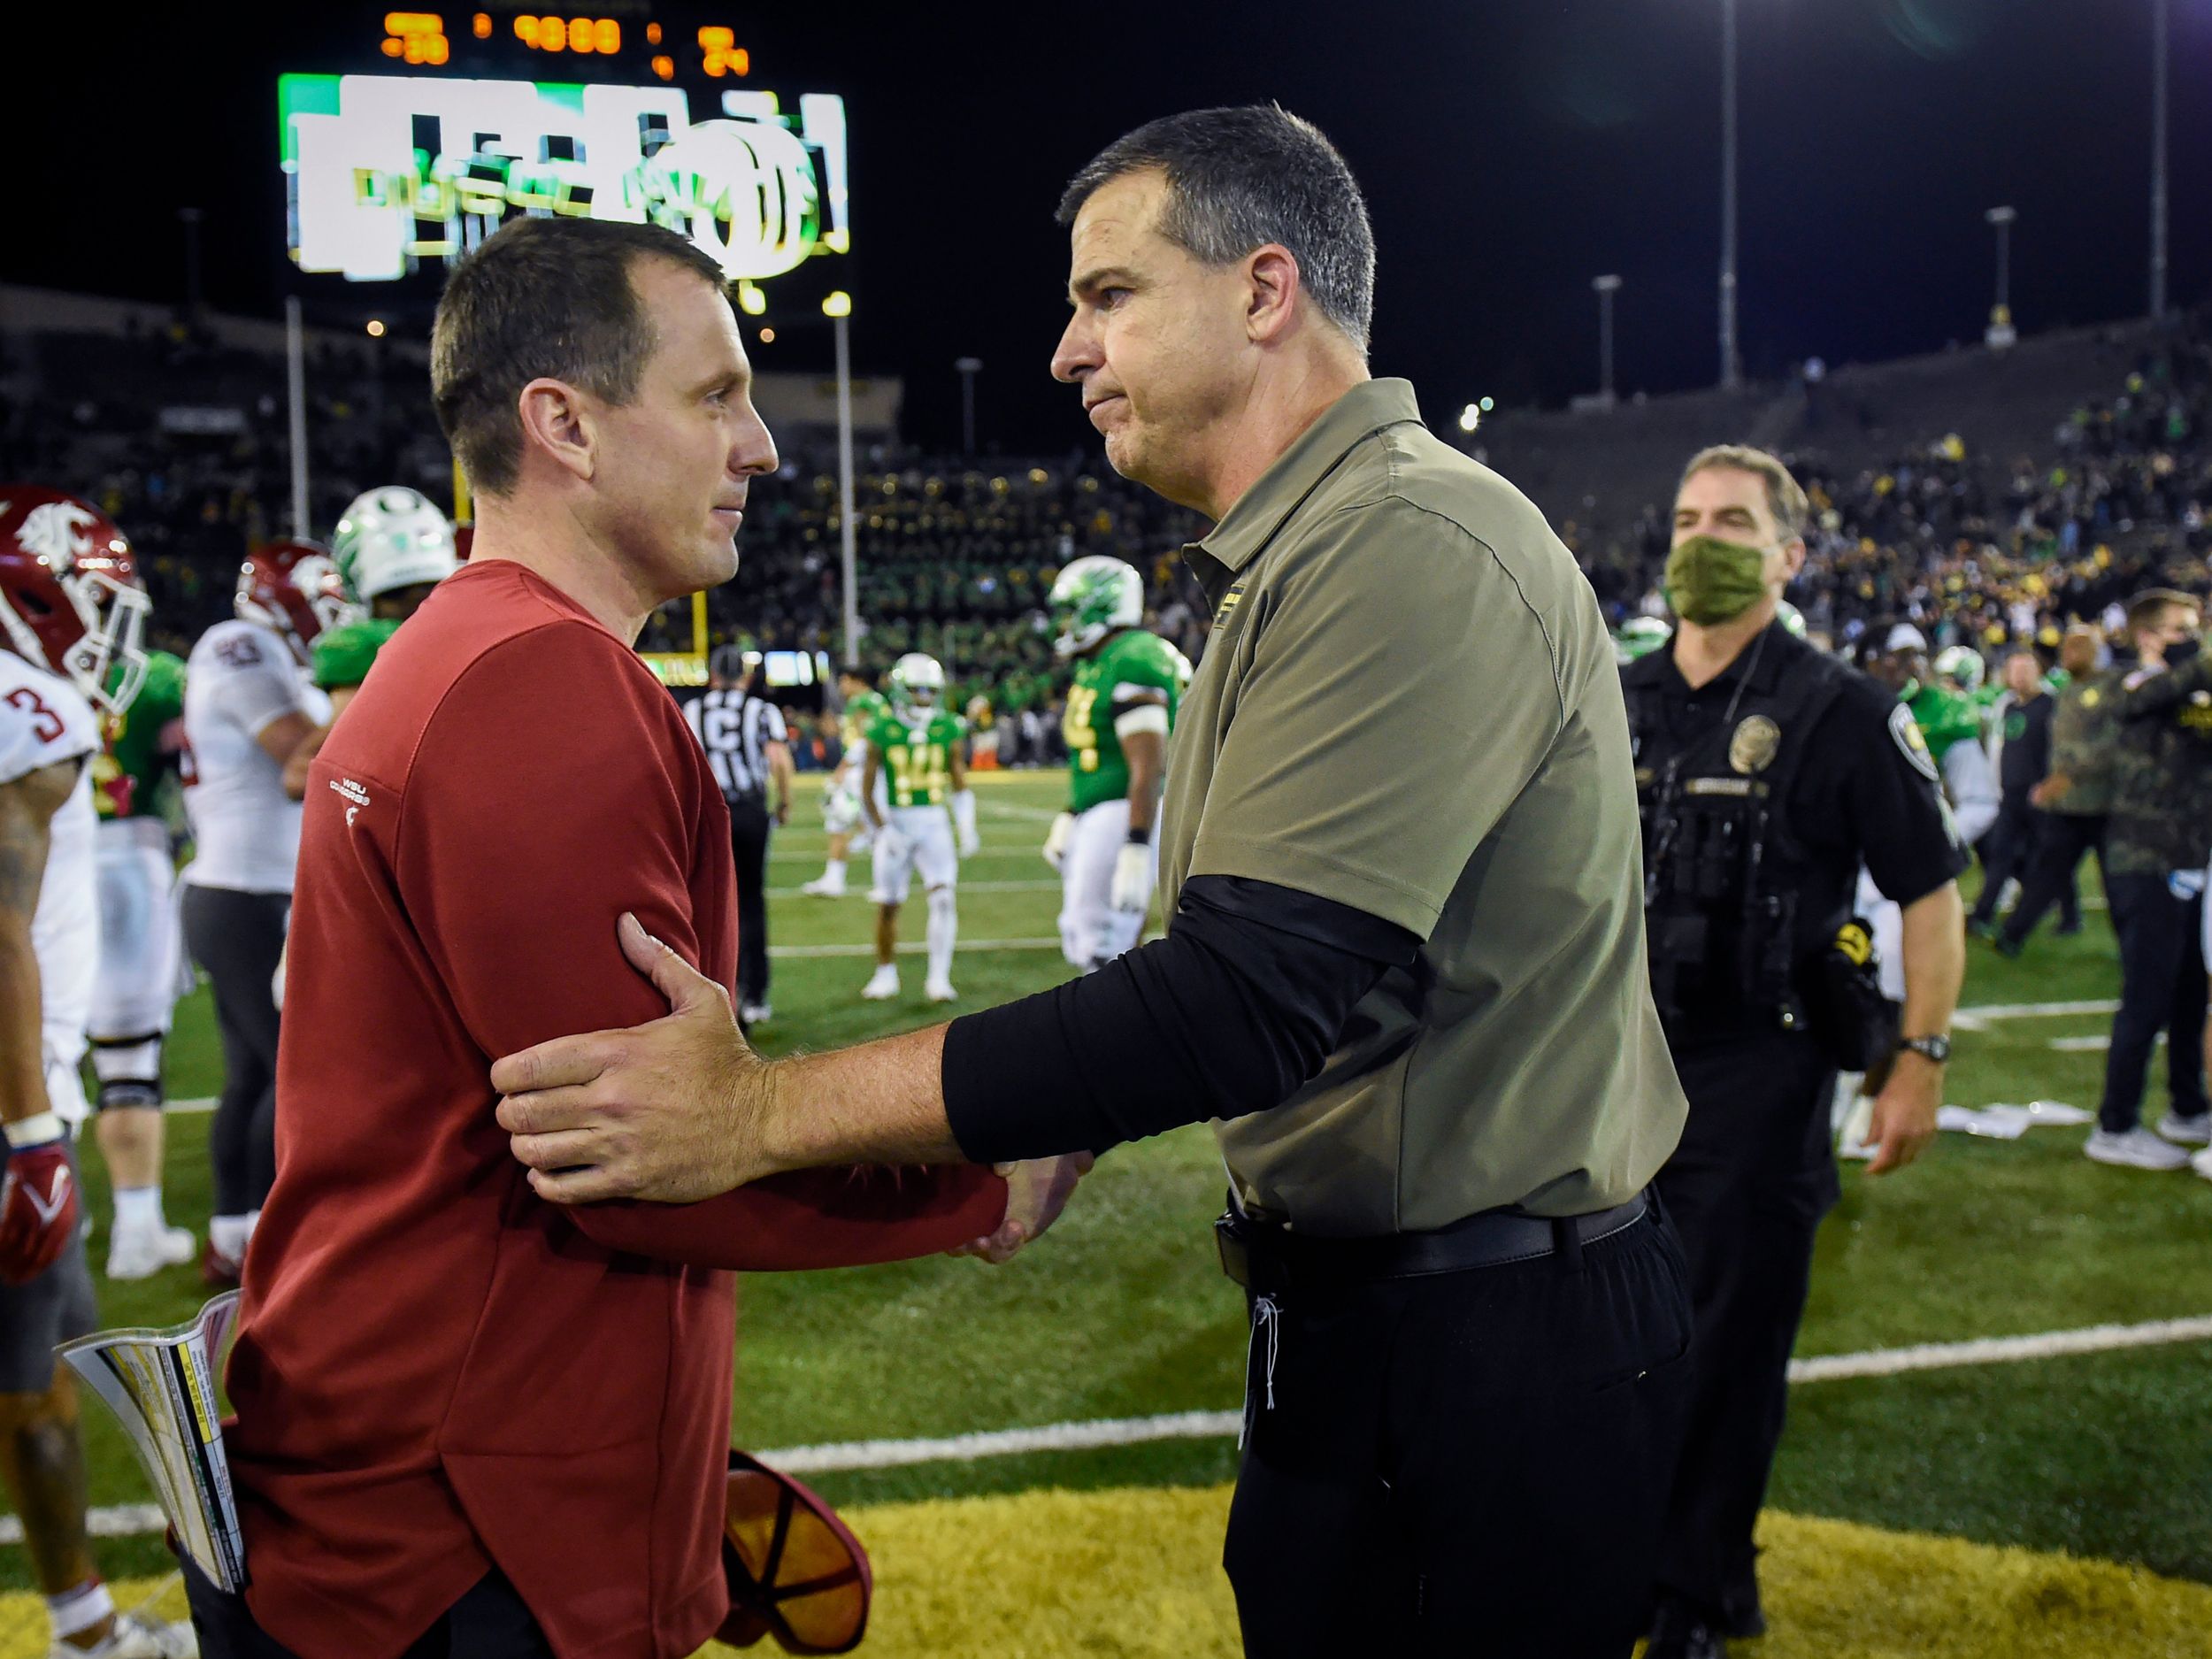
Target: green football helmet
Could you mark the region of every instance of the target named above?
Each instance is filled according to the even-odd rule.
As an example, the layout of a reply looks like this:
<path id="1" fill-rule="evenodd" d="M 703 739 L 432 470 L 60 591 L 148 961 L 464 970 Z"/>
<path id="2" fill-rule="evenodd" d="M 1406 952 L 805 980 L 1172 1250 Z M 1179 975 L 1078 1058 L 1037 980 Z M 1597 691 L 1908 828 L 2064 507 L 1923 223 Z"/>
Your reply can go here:
<path id="1" fill-rule="evenodd" d="M 1664 645 L 1671 636 L 1671 630 L 1664 621 L 1656 618 L 1639 616 L 1625 620 L 1615 634 L 1617 657 L 1624 664 L 1635 661 Z"/>
<path id="2" fill-rule="evenodd" d="M 1933 661 L 1932 671 L 1939 679 L 1948 679 L 1962 692 L 1970 695 L 1980 688 L 1986 675 L 1986 664 L 1979 652 L 1969 646 L 1955 645 L 1939 653 Z"/>
<path id="3" fill-rule="evenodd" d="M 365 604 L 394 589 L 439 581 L 458 567 L 453 526 L 436 506 L 413 488 L 388 485 L 362 493 L 348 508 L 334 531 L 331 550 L 349 594 Z"/>
<path id="4" fill-rule="evenodd" d="M 902 716 L 933 710 L 937 707 L 945 686 L 945 672 L 936 658 L 923 653 L 910 653 L 898 658 L 887 676 L 890 700 L 895 710 Z"/>
<path id="5" fill-rule="evenodd" d="M 1107 555 L 1091 555 L 1076 559 L 1062 569 L 1048 595 L 1048 607 L 1057 634 L 1054 644 L 1057 655 L 1065 659 L 1088 650 L 1114 631 L 1141 625 L 1144 609 L 1143 580 L 1138 572 L 1123 559 Z"/>

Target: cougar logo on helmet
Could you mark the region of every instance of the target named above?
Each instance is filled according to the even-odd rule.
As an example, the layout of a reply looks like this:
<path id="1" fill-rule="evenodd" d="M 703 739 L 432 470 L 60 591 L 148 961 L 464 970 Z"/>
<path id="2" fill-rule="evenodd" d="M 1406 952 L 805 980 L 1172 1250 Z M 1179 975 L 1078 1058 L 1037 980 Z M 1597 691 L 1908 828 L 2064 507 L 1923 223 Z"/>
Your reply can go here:
<path id="1" fill-rule="evenodd" d="M 91 533 L 97 521 L 96 514 L 78 503 L 65 499 L 49 502 L 30 510 L 17 532 L 17 538 L 23 547 L 58 572 L 73 562 L 78 555 L 91 551 L 97 543 Z"/>

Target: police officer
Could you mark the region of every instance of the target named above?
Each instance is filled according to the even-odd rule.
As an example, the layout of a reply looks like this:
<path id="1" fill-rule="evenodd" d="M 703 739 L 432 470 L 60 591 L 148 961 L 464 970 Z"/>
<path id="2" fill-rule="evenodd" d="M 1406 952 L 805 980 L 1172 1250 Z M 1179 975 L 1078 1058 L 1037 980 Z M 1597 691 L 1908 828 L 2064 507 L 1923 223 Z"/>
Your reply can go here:
<path id="1" fill-rule="evenodd" d="M 722 645 L 710 657 L 708 691 L 684 705 L 687 718 L 703 746 L 730 812 L 740 923 L 738 990 L 740 1020 L 748 1027 L 771 1019 L 765 881 L 767 847 L 772 824 L 788 823 L 793 765 L 785 723 L 776 705 L 746 687 L 743 653 L 737 645 Z"/>
<path id="2" fill-rule="evenodd" d="M 1110 146 L 1071 186 L 1072 315 L 1052 365 L 1079 393 L 1116 469 L 1215 522 L 1185 557 L 1214 608 L 1205 657 L 1181 704 L 1158 837 L 1164 935 L 1039 996 L 845 1052 L 762 1064 L 741 1048 L 714 987 L 632 933 L 625 947 L 681 1009 L 651 1028 L 559 1042 L 499 1063 L 503 1119 L 547 1197 L 692 1196 L 818 1157 L 1029 1159 L 995 1251 L 1041 1232 L 1065 1188 L 1065 1155 L 1214 1118 L 1233 1187 L 1221 1253 L 1254 1317 L 1244 1453 L 1225 1554 L 1248 1653 L 1620 1659 L 1644 1613 L 1688 1372 L 1689 1302 L 1673 1235 L 1644 1195 L 1685 1110 L 1644 974 L 1637 819 L 1620 680 L 1594 593 L 1528 500 L 1422 427 L 1412 387 L 1367 373 L 1373 247 L 1358 186 L 1325 137 L 1275 105 L 1167 117 Z"/>
<path id="3" fill-rule="evenodd" d="M 2127 607 L 2127 626 L 2139 663 L 2111 691 L 2113 796 L 2106 852 L 2111 918 L 2120 947 L 2123 996 L 2114 1021 L 2097 1127 L 2084 1145 L 2091 1160 L 2124 1167 L 2176 1171 L 2188 1164 L 2185 1145 L 2212 1142 L 2212 1109 L 2208 1110 L 2201 1063 L 2208 981 L 2199 947 L 2208 856 L 2212 855 L 2212 661 L 2200 649 L 2201 611 L 2194 597 L 2159 588 L 2138 595 Z M 2170 1108 L 2154 1134 L 2139 1121 L 2150 1049 L 2162 1028 L 2168 1034 Z"/>
<path id="4" fill-rule="evenodd" d="M 1658 1577 L 1651 1659 L 1722 1655 L 1727 1637 L 1763 1631 L 1752 1534 L 1784 1417 L 1786 1367 L 1804 1305 L 1816 1224 L 1840 1194 L 1826 1133 L 1834 1076 L 1880 1059 L 1881 1000 L 1864 975 L 1863 934 L 1845 930 L 1861 863 L 1903 910 L 1903 1037 L 1873 1110 L 1874 1174 L 1909 1164 L 1932 1139 L 1963 958 L 1962 911 L 1955 878 L 1966 862 L 1939 803 L 1937 771 L 1910 711 L 1874 682 L 1799 641 L 1776 620 L 1777 603 L 1803 561 L 1807 497 L 1778 459 L 1755 449 L 1723 446 L 1694 457 L 1679 485 L 1664 586 L 1680 623 L 1670 644 L 1624 670 L 1643 820 L 1645 899 L 1652 986 L 1690 1109 L 1683 1139 L 1657 1182 L 1689 1257 L 1696 1321 L 1697 1379 Z"/>
<path id="5" fill-rule="evenodd" d="M 2021 896 L 1996 934 L 1995 948 L 2008 956 L 2018 956 L 2032 932 L 2055 902 L 2061 907 L 2060 933 L 2078 933 L 2082 927 L 2075 875 L 2084 856 L 2094 852 L 2101 872 L 2111 786 L 2110 674 L 2099 669 L 2100 639 L 2093 629 L 2079 626 L 2068 630 L 2060 645 L 2060 665 L 2067 679 L 2051 718 L 2051 770 L 2030 793 L 2038 818 L 2038 833 Z"/>

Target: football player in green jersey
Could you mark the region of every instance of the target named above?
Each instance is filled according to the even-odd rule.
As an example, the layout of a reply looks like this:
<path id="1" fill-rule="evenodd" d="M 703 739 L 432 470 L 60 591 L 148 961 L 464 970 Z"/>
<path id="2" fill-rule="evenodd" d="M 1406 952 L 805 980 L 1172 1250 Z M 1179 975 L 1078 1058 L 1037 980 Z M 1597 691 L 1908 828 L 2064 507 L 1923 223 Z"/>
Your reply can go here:
<path id="1" fill-rule="evenodd" d="M 1062 874 L 1064 899 L 1059 925 L 1066 960 L 1088 973 L 1134 947 L 1141 932 L 1156 875 L 1156 827 L 1169 734 L 1191 670 L 1188 661 L 1167 641 L 1142 630 L 1143 584 L 1137 571 L 1118 557 L 1095 554 L 1074 560 L 1062 570 L 1048 596 L 1058 654 L 1076 664 L 1062 726 L 1071 768 L 1070 805 L 1052 822 L 1043 856 Z"/>
<path id="2" fill-rule="evenodd" d="M 889 672 L 890 709 L 867 732 L 862 802 L 875 837 L 872 897 L 879 908 L 876 932 L 876 971 L 861 995 L 870 1000 L 888 1000 L 900 991 L 895 958 L 898 913 L 918 869 L 923 879 L 927 904 L 926 1000 L 949 1002 L 957 995 L 949 978 L 957 927 L 956 893 L 959 857 L 972 856 L 979 849 L 974 795 L 966 782 L 962 721 L 941 706 L 945 678 L 941 664 L 927 655 L 911 653 L 901 657 Z"/>
<path id="3" fill-rule="evenodd" d="M 177 999 L 188 982 L 174 896 L 175 858 L 162 795 L 180 764 L 185 664 L 173 654 L 149 651 L 143 686 L 123 714 L 105 719 L 105 745 L 92 764 L 98 822 L 96 853 L 102 934 L 100 964 L 88 1028 L 97 1090 L 97 1138 L 114 1183 L 114 1224 L 109 1236 L 107 1274 L 112 1279 L 139 1280 L 193 1257 L 197 1245 L 190 1231 L 169 1225 L 163 1210 L 164 1048 Z"/>
<path id="4" fill-rule="evenodd" d="M 871 837 L 861 809 L 860 790 L 869 730 L 889 711 L 888 703 L 874 689 L 872 671 L 854 664 L 841 668 L 838 681 L 842 704 L 841 726 L 841 757 L 824 795 L 823 812 L 829 836 L 826 869 L 820 876 L 803 885 L 802 892 L 815 896 L 841 897 L 845 895 L 848 854 L 869 846 Z"/>
<path id="5" fill-rule="evenodd" d="M 367 608 L 366 618 L 323 632 L 313 643 L 314 683 L 330 695 L 331 723 L 309 733 L 285 769 L 286 791 L 295 799 L 304 798 L 309 767 L 339 715 L 362 683 L 381 647 L 458 564 L 454 529 L 441 510 L 417 491 L 397 485 L 365 491 L 349 506 L 332 535 L 332 553 L 349 595 Z"/>

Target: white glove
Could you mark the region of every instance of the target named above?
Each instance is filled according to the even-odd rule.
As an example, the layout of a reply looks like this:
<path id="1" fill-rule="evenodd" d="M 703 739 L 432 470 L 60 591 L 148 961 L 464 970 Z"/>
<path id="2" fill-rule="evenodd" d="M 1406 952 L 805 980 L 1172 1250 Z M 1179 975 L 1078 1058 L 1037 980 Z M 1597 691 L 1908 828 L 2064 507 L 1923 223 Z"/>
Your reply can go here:
<path id="1" fill-rule="evenodd" d="M 956 832 L 956 844 L 961 858 L 972 858 L 979 850 L 980 844 L 976 825 L 977 809 L 972 789 L 964 789 L 953 795 L 950 804 Z"/>
<path id="2" fill-rule="evenodd" d="M 1114 910 L 1141 914 L 1149 905 L 1153 884 L 1151 848 L 1144 843 L 1125 842 L 1118 851 L 1110 892 L 1110 902 Z"/>
<path id="3" fill-rule="evenodd" d="M 887 821 L 874 829 L 872 857 L 884 864 L 895 864 L 903 858 L 910 849 L 910 839 L 895 826 Z"/>
<path id="4" fill-rule="evenodd" d="M 1063 810 L 1052 821 L 1041 850 L 1044 860 L 1056 872 L 1062 870 L 1067 844 L 1071 836 L 1075 822 L 1074 814 Z"/>

